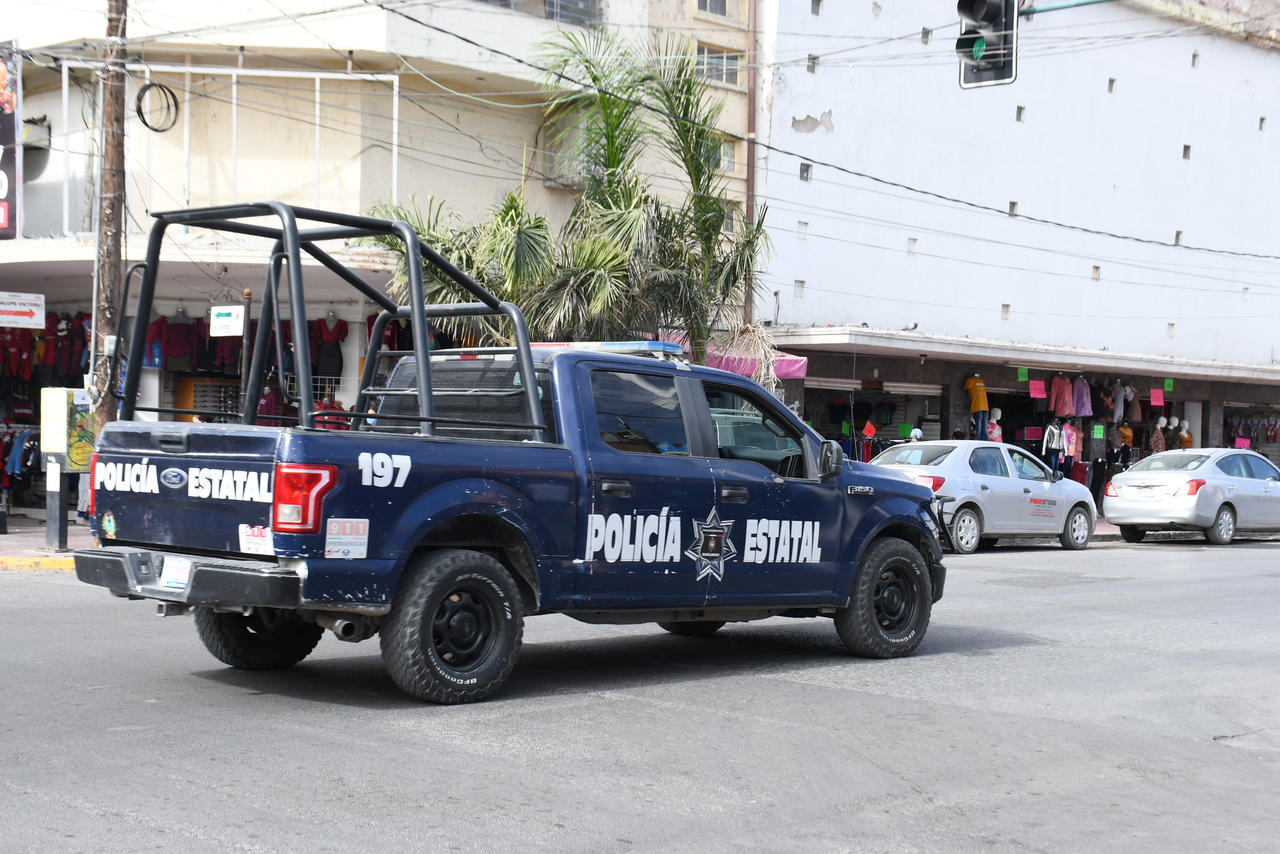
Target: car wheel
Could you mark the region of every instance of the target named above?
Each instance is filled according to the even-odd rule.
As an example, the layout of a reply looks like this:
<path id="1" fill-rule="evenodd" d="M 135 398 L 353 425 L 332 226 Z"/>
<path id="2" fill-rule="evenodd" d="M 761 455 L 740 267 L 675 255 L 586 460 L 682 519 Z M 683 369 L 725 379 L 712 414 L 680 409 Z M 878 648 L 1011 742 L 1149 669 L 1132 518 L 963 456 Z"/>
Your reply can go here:
<path id="1" fill-rule="evenodd" d="M 215 612 L 212 608 L 198 607 L 194 615 L 198 634 L 207 649 L 219 660 L 232 667 L 248 670 L 264 670 L 288 668 L 305 659 L 314 649 L 323 635 L 323 628 L 314 623 L 302 621 L 291 609 L 255 608 L 248 614 Z"/>
<path id="2" fill-rule="evenodd" d="M 679 636 L 705 638 L 711 636 L 726 624 L 722 621 L 675 621 L 673 622 L 658 622 L 659 627 L 666 631 Z"/>
<path id="3" fill-rule="evenodd" d="M 1071 550 L 1080 550 L 1086 548 L 1089 543 L 1092 534 L 1088 512 L 1084 507 L 1076 506 L 1069 512 L 1064 528 L 1059 537 L 1061 545 L 1065 548 Z"/>
<path id="4" fill-rule="evenodd" d="M 847 650 L 855 655 L 880 659 L 904 656 L 914 651 L 924 637 L 930 618 L 932 599 L 931 582 L 924 559 L 914 546 L 899 538 L 885 537 L 875 541 L 867 549 L 857 570 L 848 606 L 838 611 L 834 620 L 839 635 Z"/>
<path id="5" fill-rule="evenodd" d="M 1119 527 L 1121 536 L 1124 541 L 1130 543 L 1137 543 L 1142 541 L 1145 537 L 1146 531 L 1131 525 L 1121 525 Z"/>
<path id="6" fill-rule="evenodd" d="M 461 703 L 484 699 L 499 691 L 511 674 L 522 642 L 523 604 L 512 576 L 498 560 L 482 552 L 450 548 L 432 553 L 408 567 L 380 633 L 382 654 L 388 673 L 403 691 L 417 698 L 440 703 Z"/>
<path id="7" fill-rule="evenodd" d="M 982 529 L 981 522 L 977 513 L 972 507 L 964 507 L 957 511 L 951 522 L 951 538 L 954 549 L 958 554 L 970 554 L 977 550 L 982 538 Z"/>
<path id="8" fill-rule="evenodd" d="M 1211 544 L 1220 545 L 1229 544 L 1234 537 L 1236 519 L 1234 511 L 1227 505 L 1222 505 L 1218 510 L 1212 525 L 1205 530 L 1205 537 Z"/>

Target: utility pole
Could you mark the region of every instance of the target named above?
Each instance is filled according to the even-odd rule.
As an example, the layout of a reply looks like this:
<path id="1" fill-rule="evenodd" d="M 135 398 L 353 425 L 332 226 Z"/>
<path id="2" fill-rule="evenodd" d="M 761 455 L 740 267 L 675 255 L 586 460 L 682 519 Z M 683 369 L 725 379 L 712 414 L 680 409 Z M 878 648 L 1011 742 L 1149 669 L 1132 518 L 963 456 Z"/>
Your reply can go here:
<path id="1" fill-rule="evenodd" d="M 116 316 L 116 305 L 122 286 L 122 245 L 124 237 L 124 181 L 125 51 L 127 0 L 108 0 L 107 31 L 101 72 L 103 79 L 101 176 L 95 277 L 98 283 L 95 310 L 92 372 L 97 432 L 116 416 L 116 400 L 109 389 L 110 356 L 103 343 L 116 337 L 119 320 Z"/>

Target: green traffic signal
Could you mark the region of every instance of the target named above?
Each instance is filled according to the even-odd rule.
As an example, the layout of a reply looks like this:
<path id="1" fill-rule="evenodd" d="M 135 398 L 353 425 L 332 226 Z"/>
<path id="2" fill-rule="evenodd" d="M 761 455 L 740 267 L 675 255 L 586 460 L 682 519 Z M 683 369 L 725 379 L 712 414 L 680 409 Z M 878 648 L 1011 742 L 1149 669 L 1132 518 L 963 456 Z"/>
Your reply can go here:
<path id="1" fill-rule="evenodd" d="M 971 55 L 974 61 L 980 61 L 985 53 L 986 49 L 986 39 L 980 36 L 973 41 L 970 49 Z"/>

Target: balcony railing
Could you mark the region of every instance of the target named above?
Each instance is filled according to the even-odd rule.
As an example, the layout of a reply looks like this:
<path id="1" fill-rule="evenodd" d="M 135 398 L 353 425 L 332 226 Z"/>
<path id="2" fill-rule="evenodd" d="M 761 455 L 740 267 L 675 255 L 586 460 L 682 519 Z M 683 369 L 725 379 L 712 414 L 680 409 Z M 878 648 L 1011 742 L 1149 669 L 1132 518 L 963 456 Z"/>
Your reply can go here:
<path id="1" fill-rule="evenodd" d="M 597 0 L 482 0 L 490 5 L 494 5 L 521 13 L 569 24 L 581 26 L 595 26 L 601 22 L 601 3 Z"/>

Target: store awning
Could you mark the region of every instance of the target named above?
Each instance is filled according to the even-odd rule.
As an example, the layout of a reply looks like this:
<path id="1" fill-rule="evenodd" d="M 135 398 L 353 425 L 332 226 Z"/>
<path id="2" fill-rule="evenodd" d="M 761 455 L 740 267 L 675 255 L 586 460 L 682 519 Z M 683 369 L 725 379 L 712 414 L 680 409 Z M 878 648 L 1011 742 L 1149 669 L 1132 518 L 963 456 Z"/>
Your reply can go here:
<path id="1" fill-rule="evenodd" d="M 753 376 L 759 360 L 754 356 L 723 353 L 709 347 L 706 360 L 707 366 L 717 368 L 748 377 Z M 774 372 L 778 379 L 802 379 L 807 375 L 808 358 L 794 355 L 777 350 L 774 365 Z"/>

